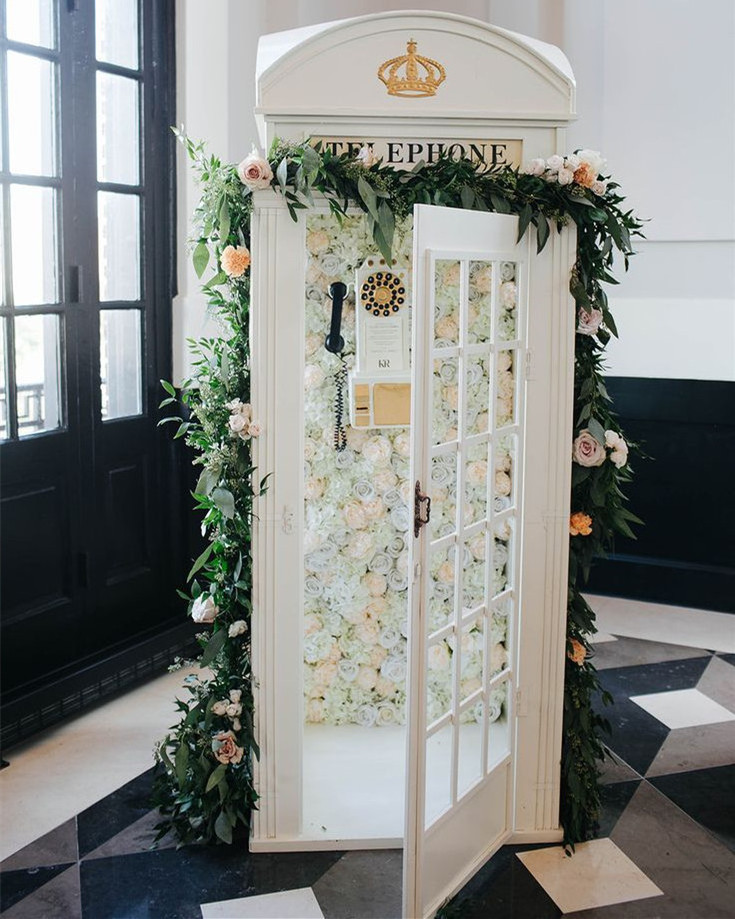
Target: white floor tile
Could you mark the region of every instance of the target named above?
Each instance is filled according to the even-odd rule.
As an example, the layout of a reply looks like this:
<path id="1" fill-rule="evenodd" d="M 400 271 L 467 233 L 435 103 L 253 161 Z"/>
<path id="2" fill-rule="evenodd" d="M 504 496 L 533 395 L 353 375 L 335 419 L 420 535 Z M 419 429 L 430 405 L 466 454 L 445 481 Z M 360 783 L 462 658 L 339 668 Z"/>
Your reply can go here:
<path id="1" fill-rule="evenodd" d="M 606 633 L 602 632 L 598 632 L 592 635 L 591 635 L 589 639 L 590 643 L 594 645 L 611 642 L 614 642 L 618 640 L 616 636 Z"/>
<path id="2" fill-rule="evenodd" d="M 695 688 L 691 688 L 629 697 L 632 701 L 648 712 L 671 729 L 684 728 L 731 721 L 735 721 L 734 714 Z"/>
<path id="3" fill-rule="evenodd" d="M 0 772 L 0 807 L 3 817 L 3 831 L 0 841 L 0 860 L 53 829 L 153 766 L 153 746 L 180 717 L 175 710 L 175 697 L 189 698 L 181 683 L 189 670 L 182 670 L 161 676 L 70 721 L 53 728 L 6 753 L 10 766 Z"/>
<path id="4" fill-rule="evenodd" d="M 311 888 L 300 889 L 210 903 L 201 905 L 202 919 L 324 919 L 324 915 Z"/>
<path id="5" fill-rule="evenodd" d="M 662 891 L 608 838 L 578 844 L 572 857 L 566 856 L 562 847 L 553 847 L 517 853 L 518 857 L 564 914 L 589 909 L 662 895 Z"/>
<path id="6" fill-rule="evenodd" d="M 636 638 L 735 654 L 735 617 L 725 613 L 632 600 L 622 598 L 587 595 L 586 599 L 596 614 L 597 625 L 601 631 L 619 636 Z"/>

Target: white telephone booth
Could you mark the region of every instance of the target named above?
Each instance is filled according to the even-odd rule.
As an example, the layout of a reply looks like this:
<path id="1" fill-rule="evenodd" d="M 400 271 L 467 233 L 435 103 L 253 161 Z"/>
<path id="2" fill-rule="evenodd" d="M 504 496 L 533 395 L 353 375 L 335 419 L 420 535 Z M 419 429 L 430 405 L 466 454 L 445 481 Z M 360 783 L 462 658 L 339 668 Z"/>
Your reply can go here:
<path id="1" fill-rule="evenodd" d="M 575 312 L 567 287 L 576 252 L 573 228 L 552 235 L 539 256 L 532 231 L 517 243 L 517 217 L 419 204 L 397 227 L 392 265 L 382 260 L 359 210 L 339 222 L 319 200 L 293 222 L 281 196 L 269 190 L 253 194 L 252 402 L 264 432 L 254 446 L 259 474 L 273 473 L 254 533 L 253 666 L 260 759 L 256 774 L 260 809 L 253 815 L 252 850 L 404 847 L 404 915 L 428 917 L 504 843 L 557 841 L 564 660 Z M 560 50 L 480 22 L 445 13 L 397 11 L 266 36 L 258 46 L 257 111 L 264 148 L 275 139 L 320 139 L 337 152 L 368 147 L 399 168 L 461 152 L 492 165 L 566 152 L 565 127 L 574 114 L 574 79 Z M 335 303 L 344 294 L 341 325 L 332 330 Z"/>

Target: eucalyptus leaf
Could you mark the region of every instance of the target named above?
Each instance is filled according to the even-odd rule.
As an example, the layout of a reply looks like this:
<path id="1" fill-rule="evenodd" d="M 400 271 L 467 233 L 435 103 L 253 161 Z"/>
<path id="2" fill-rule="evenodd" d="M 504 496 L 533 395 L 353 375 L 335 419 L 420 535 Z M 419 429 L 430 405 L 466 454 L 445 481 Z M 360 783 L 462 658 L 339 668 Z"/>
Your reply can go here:
<path id="1" fill-rule="evenodd" d="M 216 835 L 220 840 L 228 844 L 232 844 L 232 826 L 225 814 L 224 810 L 221 810 L 215 821 L 214 827 Z"/>
<path id="2" fill-rule="evenodd" d="M 210 791 L 220 783 L 224 778 L 228 767 L 226 763 L 221 763 L 215 768 L 209 776 L 205 789 L 205 793 Z"/>
<path id="3" fill-rule="evenodd" d="M 204 668 L 211 664 L 223 648 L 227 635 L 227 628 L 218 628 L 209 638 L 199 661 L 200 667 Z"/>
<path id="4" fill-rule="evenodd" d="M 194 269 L 197 277 L 201 278 L 208 265 L 210 257 L 209 249 L 205 241 L 199 241 L 193 251 L 192 260 Z"/>
<path id="5" fill-rule="evenodd" d="M 231 491 L 223 487 L 219 487 L 212 490 L 211 497 L 215 505 L 222 513 L 226 518 L 230 519 L 234 518 L 235 512 L 235 504 L 234 497 Z"/>

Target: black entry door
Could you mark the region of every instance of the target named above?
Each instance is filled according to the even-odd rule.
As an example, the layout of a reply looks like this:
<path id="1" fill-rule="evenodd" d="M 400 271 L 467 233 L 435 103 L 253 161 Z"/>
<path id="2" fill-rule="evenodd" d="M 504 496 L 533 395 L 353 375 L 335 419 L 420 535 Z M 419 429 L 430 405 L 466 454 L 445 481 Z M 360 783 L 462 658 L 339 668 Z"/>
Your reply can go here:
<path id="1" fill-rule="evenodd" d="M 173 596 L 176 543 L 170 523 L 176 501 L 169 472 L 170 446 L 157 426 L 160 377 L 170 378 L 173 198 L 171 138 L 168 126 L 173 119 L 173 4 L 121 0 L 1 0 L 0 48 L 2 75 L 2 233 L 3 241 L 1 429 L 2 625 L 3 693 L 17 694 L 166 623 L 175 613 Z"/>

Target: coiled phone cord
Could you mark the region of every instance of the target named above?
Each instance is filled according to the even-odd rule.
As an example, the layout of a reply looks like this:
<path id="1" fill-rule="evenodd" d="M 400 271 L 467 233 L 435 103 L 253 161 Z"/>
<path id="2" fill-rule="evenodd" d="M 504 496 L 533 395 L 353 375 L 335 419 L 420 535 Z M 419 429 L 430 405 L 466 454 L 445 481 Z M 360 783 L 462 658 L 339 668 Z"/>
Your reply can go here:
<path id="1" fill-rule="evenodd" d="M 335 400 L 335 416 L 334 447 L 337 452 L 345 451 L 347 444 L 346 431 L 344 422 L 345 400 L 345 390 L 347 385 L 348 375 L 348 370 L 343 351 L 338 354 L 340 365 L 334 375 L 336 391 Z"/>

